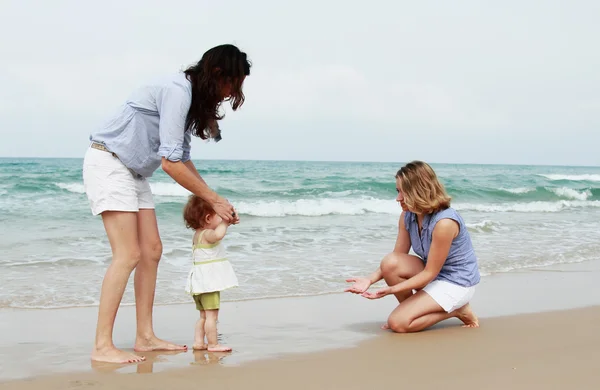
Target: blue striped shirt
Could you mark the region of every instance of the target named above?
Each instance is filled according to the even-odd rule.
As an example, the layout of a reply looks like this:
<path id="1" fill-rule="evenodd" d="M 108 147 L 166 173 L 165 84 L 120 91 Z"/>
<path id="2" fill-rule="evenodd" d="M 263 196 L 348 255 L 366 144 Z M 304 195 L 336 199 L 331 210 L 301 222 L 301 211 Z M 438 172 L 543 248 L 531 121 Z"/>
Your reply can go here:
<path id="1" fill-rule="evenodd" d="M 191 131 L 185 131 L 185 121 L 191 102 L 191 84 L 183 72 L 181 72 L 145 85 L 135 90 L 132 94 L 113 116 L 108 119 L 99 129 L 91 134 L 90 140 L 102 144 L 110 151 L 116 154 L 126 167 L 143 177 L 150 177 L 161 165 L 162 157 L 174 162 L 180 161 L 185 162 L 190 159 L 190 153 Z"/>
<path id="2" fill-rule="evenodd" d="M 411 212 L 405 212 L 404 222 L 406 228 L 409 233 L 412 247 L 414 252 L 426 263 L 431 246 L 433 231 L 437 223 L 443 219 L 451 219 L 455 221 L 459 224 L 459 233 L 453 240 L 447 258 L 435 280 L 443 280 L 464 287 L 470 287 L 480 283 L 480 275 L 478 267 L 478 260 L 475 254 L 469 233 L 465 224 L 461 216 L 452 208 L 449 208 L 432 214 L 428 214 L 424 216 L 422 224 L 422 231 L 420 235 L 417 219 L 417 215 Z"/>

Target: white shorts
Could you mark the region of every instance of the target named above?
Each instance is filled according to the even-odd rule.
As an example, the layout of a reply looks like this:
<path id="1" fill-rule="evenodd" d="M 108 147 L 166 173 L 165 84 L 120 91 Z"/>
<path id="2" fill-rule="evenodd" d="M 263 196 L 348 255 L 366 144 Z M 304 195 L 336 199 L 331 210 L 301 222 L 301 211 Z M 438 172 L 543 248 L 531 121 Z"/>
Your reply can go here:
<path id="1" fill-rule="evenodd" d="M 137 212 L 141 209 L 154 209 L 155 207 L 150 186 L 146 178 L 138 178 L 114 155 L 105 151 L 90 148 L 86 152 L 83 165 L 83 176 L 84 188 L 90 204 L 93 215 L 98 215 L 105 211 L 120 211 Z"/>
<path id="2" fill-rule="evenodd" d="M 464 287 L 448 282 L 440 280 L 434 280 L 422 289 L 430 296 L 448 313 L 460 308 L 470 302 L 475 292 L 475 286 L 469 287 Z"/>

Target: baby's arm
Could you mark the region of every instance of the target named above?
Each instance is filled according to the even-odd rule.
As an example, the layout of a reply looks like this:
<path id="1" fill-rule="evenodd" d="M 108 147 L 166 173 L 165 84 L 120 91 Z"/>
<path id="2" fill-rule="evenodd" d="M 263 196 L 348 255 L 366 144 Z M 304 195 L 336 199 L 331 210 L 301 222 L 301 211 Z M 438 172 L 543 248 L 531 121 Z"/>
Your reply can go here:
<path id="1" fill-rule="evenodd" d="M 210 229 L 206 230 L 203 236 L 203 238 L 208 242 L 206 243 L 212 244 L 223 239 L 227 231 L 229 224 L 225 222 L 221 222 L 215 230 Z"/>

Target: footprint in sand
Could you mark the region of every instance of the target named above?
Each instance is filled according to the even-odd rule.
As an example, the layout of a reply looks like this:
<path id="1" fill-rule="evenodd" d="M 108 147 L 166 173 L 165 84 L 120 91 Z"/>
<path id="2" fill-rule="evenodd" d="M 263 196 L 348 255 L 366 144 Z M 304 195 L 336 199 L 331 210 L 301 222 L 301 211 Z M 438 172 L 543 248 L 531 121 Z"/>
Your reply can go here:
<path id="1" fill-rule="evenodd" d="M 84 387 L 90 387 L 98 385 L 99 383 L 94 381 L 76 380 L 75 381 L 71 381 L 67 384 L 69 384 L 69 389 L 79 388 Z"/>

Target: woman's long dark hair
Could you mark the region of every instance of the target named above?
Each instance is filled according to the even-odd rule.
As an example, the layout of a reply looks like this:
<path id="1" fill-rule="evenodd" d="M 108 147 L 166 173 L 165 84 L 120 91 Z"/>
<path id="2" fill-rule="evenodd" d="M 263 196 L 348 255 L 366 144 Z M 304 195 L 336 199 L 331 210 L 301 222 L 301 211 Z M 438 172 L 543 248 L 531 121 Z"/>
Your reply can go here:
<path id="1" fill-rule="evenodd" d="M 242 52 L 234 45 L 226 44 L 212 48 L 205 53 L 198 63 L 185 70 L 186 75 L 192 86 L 192 96 L 190 108 L 188 112 L 185 125 L 187 130 L 191 131 L 193 135 L 204 139 L 213 138 L 220 139 L 220 131 L 216 121 L 222 119 L 224 115 L 219 115 L 219 107 L 223 100 L 221 89 L 224 85 L 231 84 L 231 94 L 229 98 L 231 102 L 231 106 L 234 111 L 243 105 L 245 99 L 242 89 L 244 78 L 250 74 L 251 63 L 247 59 L 246 53 Z"/>

